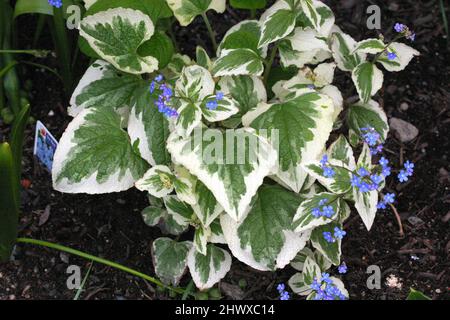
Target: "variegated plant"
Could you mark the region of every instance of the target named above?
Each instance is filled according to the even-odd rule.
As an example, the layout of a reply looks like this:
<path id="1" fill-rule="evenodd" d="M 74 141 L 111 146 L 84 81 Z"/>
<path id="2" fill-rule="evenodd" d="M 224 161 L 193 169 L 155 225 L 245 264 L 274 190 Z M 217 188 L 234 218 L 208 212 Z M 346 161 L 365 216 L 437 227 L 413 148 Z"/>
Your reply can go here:
<path id="1" fill-rule="evenodd" d="M 402 71 L 418 52 L 397 40 L 402 36 L 413 36 L 405 26 L 394 41 L 387 42 L 382 38 L 357 41 L 336 26 L 333 12 L 324 3 L 314 0 L 278 0 L 257 20 L 242 21 L 227 32 L 217 47 L 216 57 L 210 57 L 204 48 L 198 47 L 196 61 L 173 51 L 173 44 L 158 23 L 173 14 L 182 26 L 190 24 L 197 15 L 205 17 L 208 10 L 225 11 L 225 0 L 157 0 L 150 2 L 125 0 L 86 1 L 88 10 L 79 27 L 83 52 L 97 58 L 83 76 L 70 101 L 69 114 L 74 118 L 62 137 L 54 159 L 53 178 L 54 188 L 61 192 L 94 194 L 124 191 L 134 186 L 148 195 L 150 206 L 142 211 L 144 222 L 150 226 L 158 226 L 167 235 L 177 236 L 194 229 L 192 241 L 180 241 L 167 237 L 156 239 L 151 247 L 156 274 L 167 284 L 177 285 L 188 267 L 197 288 L 211 288 L 227 274 L 233 261 L 227 247 L 235 258 L 258 270 L 271 271 L 291 265 L 299 271 L 289 282 L 293 291 L 311 298 L 320 298 L 314 288 L 326 270 L 341 263 L 342 225 L 354 207 L 369 231 L 374 221 L 387 167 L 373 162 L 374 143 L 382 143 L 387 138 L 388 128 L 386 113 L 373 98 L 382 86 L 383 74 L 380 67 L 393 72 Z M 339 89 L 333 83 L 335 69 L 351 74 L 360 101 L 347 106 Z M 234 148 L 231 155 L 212 146 L 213 142 L 226 141 L 230 131 L 233 135 L 232 143 L 254 139 L 258 144 L 244 143 L 245 159 L 239 163 L 239 148 Z M 339 278 L 324 279 L 339 289 L 341 299 L 349 296 Z M 276 81 L 270 70 L 277 55 L 281 64 Z M 379 178 L 365 189 L 364 170 Z M 213 148 L 214 161 L 206 163 L 204 153 L 207 148 Z M 348 130 L 348 137 L 332 133 L 345 125 Z"/>

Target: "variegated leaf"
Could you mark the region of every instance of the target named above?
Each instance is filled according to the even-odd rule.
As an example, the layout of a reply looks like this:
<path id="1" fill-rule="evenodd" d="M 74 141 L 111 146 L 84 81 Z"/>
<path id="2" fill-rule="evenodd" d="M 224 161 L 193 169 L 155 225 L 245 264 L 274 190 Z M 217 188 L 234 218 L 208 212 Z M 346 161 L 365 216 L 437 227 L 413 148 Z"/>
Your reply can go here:
<path id="1" fill-rule="evenodd" d="M 376 66 L 376 65 L 370 62 L 364 62 L 359 65 L 353 69 L 352 74 L 352 79 L 355 85 L 361 100 L 366 103 L 381 89 L 383 82 L 384 78 L 383 74 Z"/>
<path id="2" fill-rule="evenodd" d="M 224 13 L 226 6 L 226 0 L 167 0 L 167 2 L 172 11 L 173 11 L 176 18 L 179 22 L 181 26 L 187 26 L 193 21 L 196 16 L 204 14 L 209 10 L 213 10 L 219 13 Z"/>

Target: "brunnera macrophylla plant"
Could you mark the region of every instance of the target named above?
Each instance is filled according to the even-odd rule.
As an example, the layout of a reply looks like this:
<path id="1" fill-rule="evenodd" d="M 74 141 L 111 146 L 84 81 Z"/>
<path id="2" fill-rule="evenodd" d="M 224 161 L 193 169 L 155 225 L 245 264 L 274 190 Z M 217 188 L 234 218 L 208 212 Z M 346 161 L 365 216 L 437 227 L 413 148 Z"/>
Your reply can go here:
<path id="1" fill-rule="evenodd" d="M 141 212 L 146 225 L 160 228 L 167 236 L 155 240 L 152 245 L 152 255 L 156 274 L 167 284 L 177 285 L 187 269 L 199 289 L 207 289 L 219 282 L 231 268 L 232 256 L 257 270 L 272 271 L 290 265 L 299 271 L 288 283 L 293 292 L 314 299 L 345 299 L 349 297 L 341 280 L 326 273 L 335 265 L 342 272 L 346 267 L 341 260 L 341 243 L 346 234 L 342 226 L 354 207 L 369 231 L 378 211 L 394 205 L 394 194 L 383 192 L 386 178 L 391 175 L 390 162 L 380 154 L 389 130 L 386 114 L 374 98 L 383 83 L 383 68 L 390 73 L 403 70 L 418 52 L 400 41 L 401 37 L 413 40 L 414 35 L 405 25 L 395 25 L 397 36 L 390 41 L 382 37 L 357 41 L 336 26 L 333 12 L 323 2 L 312 0 L 279 0 L 264 12 L 259 20 L 242 21 L 230 29 L 219 44 L 214 57 L 210 57 L 204 48 L 198 47 L 195 59 L 175 52 L 164 23 L 173 14 L 183 27 L 211 9 L 219 13 L 225 10 L 225 0 L 156 0 L 151 2 L 124 0 L 88 1 L 89 7 L 79 27 L 82 51 L 97 59 L 88 69 L 73 93 L 68 112 L 74 118 L 63 135 L 54 159 L 53 178 L 54 188 L 60 192 L 97 194 L 123 191 L 135 187 L 148 196 L 150 205 Z M 340 90 L 333 82 L 336 69 L 351 74 L 360 101 L 346 106 Z M 269 88 L 272 64 L 278 55 L 283 73 L 279 81 Z M 408 161 L 398 175 L 405 182 L 413 173 L 414 165 Z M 278 289 L 283 300 L 290 297 L 283 287 Z M 349 135 L 333 134 L 336 129 Z"/>

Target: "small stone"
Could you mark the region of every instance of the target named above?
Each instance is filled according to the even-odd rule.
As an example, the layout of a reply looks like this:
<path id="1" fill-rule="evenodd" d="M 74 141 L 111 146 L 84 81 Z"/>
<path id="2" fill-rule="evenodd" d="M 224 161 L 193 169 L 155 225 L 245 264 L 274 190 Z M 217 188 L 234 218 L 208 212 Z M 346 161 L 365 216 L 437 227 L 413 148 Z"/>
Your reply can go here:
<path id="1" fill-rule="evenodd" d="M 55 114 L 53 110 L 51 110 L 48 112 L 48 116 L 50 117 L 53 117 Z"/>
<path id="2" fill-rule="evenodd" d="M 441 293 L 441 290 L 440 289 L 436 289 L 435 292 L 439 294 Z"/>
<path id="3" fill-rule="evenodd" d="M 419 130 L 413 125 L 401 119 L 397 118 L 391 118 L 390 121 L 390 127 L 395 134 L 397 139 L 398 139 L 402 142 L 405 143 L 409 142 L 415 139 L 418 135 L 419 134 Z"/>
<path id="4" fill-rule="evenodd" d="M 409 104 L 405 102 L 404 102 L 400 104 L 400 109 L 403 111 L 407 111 L 409 108 Z"/>
<path id="5" fill-rule="evenodd" d="M 408 222 L 415 226 L 418 225 L 420 225 L 424 223 L 425 222 L 421 219 L 415 216 L 410 216 L 412 217 L 408 217 Z"/>

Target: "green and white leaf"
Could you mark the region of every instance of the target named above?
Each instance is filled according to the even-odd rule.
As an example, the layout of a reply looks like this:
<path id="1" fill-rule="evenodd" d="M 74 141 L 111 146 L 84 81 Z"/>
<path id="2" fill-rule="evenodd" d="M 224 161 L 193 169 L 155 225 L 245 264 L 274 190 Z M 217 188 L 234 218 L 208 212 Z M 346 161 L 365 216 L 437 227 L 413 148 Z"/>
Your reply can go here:
<path id="1" fill-rule="evenodd" d="M 221 215 L 221 223 L 225 238 L 231 251 L 236 258 L 255 269 L 265 271 L 274 270 L 278 268 L 283 268 L 292 261 L 300 250 L 304 248 L 306 242 L 309 238 L 310 232 L 297 233 L 292 230 L 292 220 L 298 207 L 303 199 L 296 194 L 286 190 L 280 186 L 272 185 L 264 185 L 259 188 L 257 195 L 253 198 L 250 211 L 244 220 L 237 222 L 232 219 L 227 215 Z"/>
<path id="2" fill-rule="evenodd" d="M 356 51 L 368 54 L 376 54 L 380 53 L 384 51 L 386 47 L 386 45 L 383 41 L 379 39 L 371 38 L 372 39 L 368 39 L 358 42 L 354 51 Z"/>
<path id="3" fill-rule="evenodd" d="M 309 20 L 312 25 L 313 25 L 314 29 L 318 30 L 320 27 L 321 17 L 316 8 L 313 1 L 311 0 L 300 0 L 301 7 L 305 15 Z"/>
<path id="4" fill-rule="evenodd" d="M 387 135 L 389 131 L 389 126 L 386 114 L 376 101 L 372 100 L 366 103 L 360 101 L 350 106 L 348 110 L 347 121 L 349 128 L 349 135 L 351 144 L 356 146 L 361 140 L 361 134 L 362 136 L 361 128 L 373 128 L 379 133 L 383 142 L 387 139 Z"/>
<path id="5" fill-rule="evenodd" d="M 318 17 L 318 25 L 314 26 L 313 22 L 311 20 L 306 14 L 305 12 L 300 12 L 300 14 L 297 18 L 297 22 L 296 25 L 305 28 L 309 28 L 314 29 L 322 36 L 327 38 L 330 34 L 335 22 L 335 17 L 333 12 L 327 5 L 320 1 L 311 0 L 313 6 L 311 10 L 306 10 L 310 12 L 314 16 L 314 9 L 317 13 Z"/>
<path id="6" fill-rule="evenodd" d="M 196 197 L 194 193 L 193 186 L 192 182 L 189 179 L 181 177 L 177 177 L 173 179 L 173 183 L 175 191 L 179 199 L 184 202 L 190 205 L 195 205 L 196 203 Z"/>
<path id="7" fill-rule="evenodd" d="M 176 75 L 180 75 L 183 71 L 184 67 L 193 65 L 194 63 L 190 58 L 189 56 L 180 54 L 179 53 L 175 53 L 172 57 L 172 59 L 169 63 L 167 67 L 170 71 Z"/>
<path id="8" fill-rule="evenodd" d="M 196 16 L 204 14 L 209 10 L 213 10 L 219 13 L 224 13 L 226 6 L 226 0 L 167 0 L 167 2 L 181 26 L 187 26 L 193 21 Z"/>
<path id="9" fill-rule="evenodd" d="M 158 225 L 167 215 L 167 211 L 162 208 L 153 206 L 147 206 L 141 213 L 144 221 L 146 225 L 153 227 Z"/>
<path id="10" fill-rule="evenodd" d="M 212 222 L 223 212 L 223 208 L 220 205 L 215 198 L 213 194 L 201 181 L 197 180 L 197 182 L 195 186 L 196 204 L 192 206 L 193 209 L 196 215 L 199 219 L 204 227 L 209 227 Z"/>
<path id="11" fill-rule="evenodd" d="M 169 168 L 161 165 L 157 165 L 148 170 L 142 178 L 137 181 L 135 185 L 138 190 L 142 191 L 146 191 L 153 196 L 160 198 L 164 197 L 171 193 L 174 189 L 173 181 L 175 177 L 174 176 Z"/>
<path id="12" fill-rule="evenodd" d="M 135 147 L 131 143 L 127 133 L 122 129 L 121 118 L 114 110 L 106 109 L 89 108 L 78 114 L 69 125 L 61 138 L 54 157 L 52 175 L 54 189 L 61 192 L 70 193 L 82 193 L 93 194 L 117 192 L 126 190 L 132 187 L 137 180 L 147 171 L 149 165 L 135 151 Z"/>
<path id="13" fill-rule="evenodd" d="M 220 223 L 220 219 L 218 216 L 210 225 L 211 235 L 209 239 L 209 242 L 213 243 L 222 244 L 227 244 L 226 240 L 224 236 L 222 228 Z"/>
<path id="14" fill-rule="evenodd" d="M 202 226 L 199 226 L 195 231 L 193 243 L 194 243 L 194 247 L 197 252 L 203 255 L 207 255 L 207 246 L 208 240 L 210 236 L 211 231 L 209 229 Z"/>
<path id="15" fill-rule="evenodd" d="M 205 255 L 200 254 L 198 251 L 192 249 L 189 253 L 187 262 L 192 278 L 198 289 L 203 290 L 211 288 L 223 278 L 224 278 L 230 269 L 232 260 L 230 254 L 226 251 L 211 244 L 207 245 L 207 251 Z"/>
<path id="16" fill-rule="evenodd" d="M 231 76 L 227 77 L 222 77 L 219 82 L 219 86 L 224 94 L 231 97 L 234 101 L 236 106 L 240 111 L 224 122 L 224 125 L 231 128 L 237 127 L 242 121 L 242 116 L 256 108 L 260 102 L 267 102 L 267 93 L 264 85 L 261 79 L 255 76 Z"/>
<path id="17" fill-rule="evenodd" d="M 184 139 L 175 135 L 169 139 L 168 148 L 175 162 L 184 166 L 203 183 L 211 191 L 218 202 L 229 215 L 237 221 L 243 219 L 247 213 L 251 198 L 255 195 L 258 188 L 262 183 L 265 176 L 269 174 L 276 163 L 277 153 L 265 139 L 248 130 L 240 129 L 224 133 L 216 129 L 210 129 L 203 132 L 195 132 L 194 136 Z M 231 147 L 224 143 L 228 139 L 233 139 L 228 143 L 232 148 L 227 157 L 227 148 Z M 255 143 L 259 148 L 249 147 Z M 245 150 L 242 154 L 237 150 Z"/>
<path id="18" fill-rule="evenodd" d="M 383 82 L 384 78 L 383 74 L 376 66 L 376 65 L 370 62 L 364 62 L 357 66 L 352 72 L 352 79 L 355 85 L 361 100 L 366 103 L 381 89 Z"/>
<path id="19" fill-rule="evenodd" d="M 186 137 L 190 136 L 194 129 L 201 125 L 202 114 L 202 110 L 195 104 L 182 100 L 180 109 L 178 109 L 178 116 L 176 120 L 175 127 L 176 131 L 179 136 Z"/>
<path id="20" fill-rule="evenodd" d="M 341 250 L 341 244 L 342 240 L 336 239 L 335 242 L 330 243 L 326 241 L 323 235 L 323 232 L 331 232 L 331 234 L 334 234 L 334 228 L 337 227 L 342 228 L 342 225 L 336 222 L 331 222 L 330 224 L 324 225 L 316 228 L 312 231 L 311 236 L 311 242 L 314 248 L 320 252 L 324 257 L 331 261 L 333 265 L 337 266 L 340 264 Z"/>
<path id="21" fill-rule="evenodd" d="M 177 224 L 184 227 L 189 225 L 192 220 L 194 213 L 191 206 L 182 201 L 177 196 L 173 195 L 168 196 L 164 197 L 164 203 L 166 208 L 169 215 L 173 217 L 173 218 Z"/>
<path id="22" fill-rule="evenodd" d="M 167 285 L 177 286 L 179 282 L 186 270 L 188 254 L 192 247 L 192 243 L 187 241 L 183 242 L 177 242 L 169 238 L 157 238 L 152 245 L 152 255 L 155 272 L 161 281 Z"/>
<path id="23" fill-rule="evenodd" d="M 259 43 L 261 36 L 261 26 L 259 21 L 253 20 L 245 20 L 235 25 L 228 30 L 224 37 L 219 45 L 217 52 L 217 57 L 221 56 L 223 50 L 240 49 L 249 49 L 257 53 L 263 58 L 265 58 L 267 54 L 267 46 L 259 47 Z"/>
<path id="24" fill-rule="evenodd" d="M 352 37 L 347 34 L 340 32 L 336 32 L 332 34 L 331 43 L 331 48 L 334 59 L 337 64 L 338 68 L 344 71 L 351 71 L 359 65 L 366 60 L 366 54 L 358 52 L 353 53 L 356 47 L 357 43 Z"/>
<path id="25" fill-rule="evenodd" d="M 77 115 L 83 110 L 91 107 L 117 109 L 130 108 L 130 100 L 136 88 L 140 86 L 142 82 L 140 78 L 136 76 L 122 73 L 117 71 L 112 65 L 102 60 L 97 60 L 88 68 L 75 89 L 70 100 L 70 105 L 68 109 L 68 114 L 73 117 Z"/>
<path id="26" fill-rule="evenodd" d="M 138 54 L 138 49 L 143 43 L 151 38 L 154 32 L 154 26 L 149 16 L 137 10 L 120 8 L 114 8 L 85 17 L 80 24 L 80 35 L 85 38 L 94 51 L 101 57 L 112 64 L 118 69 L 122 71 L 135 74 L 150 73 L 158 69 L 158 61 L 155 57 L 149 56 L 143 57 Z"/>
<path id="27" fill-rule="evenodd" d="M 298 193 L 301 190 L 307 175 L 301 166 L 301 164 L 317 159 L 322 152 L 324 146 L 332 130 L 334 109 L 331 99 L 324 95 L 311 91 L 299 95 L 288 101 L 267 106 L 262 104 L 254 111 L 252 117 L 255 119 L 251 121 L 250 126 L 258 130 L 262 129 L 266 129 L 270 139 L 274 145 L 278 145 L 279 163 L 276 176 L 293 190 Z M 272 137 L 273 132 L 277 132 L 277 136 Z M 248 117 L 245 122 L 252 118 Z"/>
<path id="28" fill-rule="evenodd" d="M 170 165 L 171 161 L 170 155 L 166 149 L 166 144 L 170 131 L 170 124 L 167 118 L 160 112 L 155 104 L 158 98 L 158 93 L 150 94 L 149 89 L 149 84 L 146 83 L 133 93 L 130 105 L 132 106 L 128 121 L 128 133 L 132 142 L 138 142 L 138 148 L 142 157 L 153 166 L 158 165 Z"/>
<path id="29" fill-rule="evenodd" d="M 204 48 L 200 46 L 197 46 L 196 49 L 196 60 L 197 64 L 204 68 L 208 70 L 211 70 L 212 68 L 212 62 L 208 54 Z"/>
<path id="30" fill-rule="evenodd" d="M 332 99 L 334 107 L 334 112 L 333 119 L 334 123 L 336 121 L 343 110 L 344 102 L 344 100 L 341 92 L 336 86 L 332 85 L 328 85 L 317 91 L 322 94 L 326 95 Z"/>
<path id="31" fill-rule="evenodd" d="M 285 37 L 291 33 L 294 29 L 297 15 L 297 12 L 291 9 L 287 2 L 281 0 L 273 5 L 273 7 L 268 9 L 269 13 L 264 16 L 260 21 L 261 22 L 262 32 L 261 37 L 259 43 L 259 47 L 262 47 L 274 42 Z"/>
<path id="32" fill-rule="evenodd" d="M 314 255 L 313 251 L 310 248 L 306 247 L 305 247 L 297 254 L 295 258 L 291 261 L 290 266 L 299 271 L 302 271 L 303 269 L 304 264 L 307 257 L 313 257 Z"/>
<path id="33" fill-rule="evenodd" d="M 222 50 L 221 55 L 214 63 L 213 68 L 213 72 L 216 77 L 224 76 L 241 75 L 252 75 L 259 76 L 263 74 L 264 68 L 263 61 L 259 54 L 249 49 L 240 48 L 242 49 L 230 49 Z"/>
<path id="34" fill-rule="evenodd" d="M 303 232 L 307 230 L 312 229 L 318 226 L 324 225 L 329 223 L 336 219 L 340 211 L 339 201 L 337 201 L 337 195 L 330 193 L 319 193 L 312 198 L 302 202 L 295 215 L 293 221 L 293 227 L 296 232 Z M 318 203 L 323 199 L 327 200 L 326 206 L 331 206 L 335 213 L 332 218 L 323 217 L 323 216 L 317 218 L 312 215 L 313 208 L 321 208 Z"/>
<path id="35" fill-rule="evenodd" d="M 205 68 L 198 65 L 194 65 L 190 66 L 187 66 L 182 69 L 182 72 L 180 77 L 177 81 L 175 86 L 176 96 L 187 98 L 194 103 L 200 102 L 207 97 L 213 94 L 215 87 L 215 83 L 212 77 L 210 72 Z"/>
<path id="36" fill-rule="evenodd" d="M 234 100 L 227 97 L 223 97 L 223 99 L 219 101 L 216 109 L 208 109 L 206 105 L 207 101 L 216 99 L 216 96 L 212 96 L 205 100 L 202 105 L 202 111 L 203 115 L 207 121 L 212 122 L 217 122 L 225 120 L 231 117 L 239 112 L 239 110 Z"/>
<path id="37" fill-rule="evenodd" d="M 362 220 L 368 231 L 370 231 L 376 216 L 378 200 L 378 191 L 376 190 L 365 193 L 360 192 L 358 188 L 353 188 L 353 198 L 355 202 L 355 207 Z M 357 164 L 358 168 L 363 167 L 370 171 L 372 167 L 371 162 L 371 155 L 370 150 L 367 144 L 364 144 L 363 150 L 361 154 Z"/>
<path id="38" fill-rule="evenodd" d="M 378 59 L 377 62 L 381 63 L 387 71 L 394 72 L 398 72 L 404 70 L 415 56 L 419 56 L 420 52 L 402 43 L 393 42 L 388 48 L 389 52 L 393 52 L 396 54 L 396 58 L 392 60 L 388 59 L 386 54 L 381 55 Z"/>

